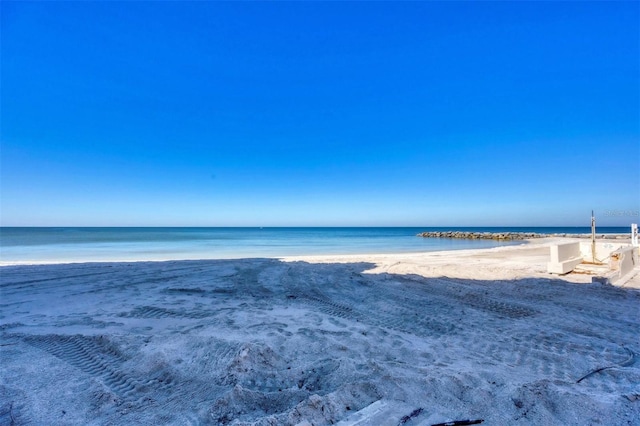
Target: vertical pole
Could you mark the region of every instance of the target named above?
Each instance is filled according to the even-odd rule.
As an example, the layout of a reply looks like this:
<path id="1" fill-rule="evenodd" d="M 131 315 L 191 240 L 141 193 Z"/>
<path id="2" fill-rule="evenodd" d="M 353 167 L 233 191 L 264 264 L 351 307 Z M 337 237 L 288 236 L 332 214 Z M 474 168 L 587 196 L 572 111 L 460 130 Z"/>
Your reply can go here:
<path id="1" fill-rule="evenodd" d="M 591 238 L 592 242 L 591 246 L 592 254 L 592 262 L 596 264 L 596 249 L 595 228 L 595 219 L 594 214 L 592 209 L 591 224 Z"/>
<path id="2" fill-rule="evenodd" d="M 638 224 L 634 224 L 631 224 L 631 240 L 632 244 L 634 247 L 638 247 L 639 246 L 638 237 Z"/>

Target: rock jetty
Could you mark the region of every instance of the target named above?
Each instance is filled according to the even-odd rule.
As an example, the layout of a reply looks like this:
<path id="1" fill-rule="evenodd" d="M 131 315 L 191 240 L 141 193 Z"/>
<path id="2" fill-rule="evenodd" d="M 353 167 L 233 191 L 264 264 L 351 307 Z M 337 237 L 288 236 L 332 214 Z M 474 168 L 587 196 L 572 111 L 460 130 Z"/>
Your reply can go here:
<path id="1" fill-rule="evenodd" d="M 433 231 L 416 234 L 420 237 L 431 238 L 473 239 L 498 240 L 504 241 L 523 240 L 539 238 L 555 237 L 578 238 L 591 238 L 591 234 L 580 234 L 558 233 L 551 234 L 537 233 L 505 232 L 494 233 L 490 232 L 447 231 Z M 623 239 L 630 237 L 625 234 L 596 234 L 596 238 L 601 239 Z"/>

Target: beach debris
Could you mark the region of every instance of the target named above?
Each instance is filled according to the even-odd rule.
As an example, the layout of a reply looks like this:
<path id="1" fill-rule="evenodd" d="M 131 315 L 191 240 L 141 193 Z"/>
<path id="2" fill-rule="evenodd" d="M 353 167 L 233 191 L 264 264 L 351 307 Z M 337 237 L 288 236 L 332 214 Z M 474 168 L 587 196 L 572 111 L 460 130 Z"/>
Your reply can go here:
<path id="1" fill-rule="evenodd" d="M 621 363 L 616 365 L 612 365 L 601 367 L 591 371 L 577 380 L 576 383 L 579 383 L 585 379 L 591 376 L 607 369 L 616 368 L 629 366 L 634 363 L 635 353 L 625 347 L 623 348 L 631 355 L 628 359 Z"/>
<path id="2" fill-rule="evenodd" d="M 400 420 L 397 426 L 401 426 L 405 424 L 413 418 L 417 417 L 418 416 L 423 412 L 423 408 L 418 408 L 414 410 L 408 415 L 403 416 Z"/>
<path id="3" fill-rule="evenodd" d="M 454 421 L 435 424 L 431 425 L 432 426 L 462 426 L 478 424 L 482 423 L 485 421 L 482 419 L 476 419 L 474 420 L 458 420 Z"/>

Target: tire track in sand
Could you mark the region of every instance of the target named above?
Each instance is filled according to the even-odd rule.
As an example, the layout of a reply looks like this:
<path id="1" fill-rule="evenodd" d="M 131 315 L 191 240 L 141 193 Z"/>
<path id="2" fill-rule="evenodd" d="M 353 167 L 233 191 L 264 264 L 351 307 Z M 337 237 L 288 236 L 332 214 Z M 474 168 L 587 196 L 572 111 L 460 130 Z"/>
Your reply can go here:
<path id="1" fill-rule="evenodd" d="M 125 357 L 117 350 L 113 344 L 103 337 L 90 337 L 78 335 L 67 336 L 63 335 L 47 335 L 43 336 L 29 336 L 24 339 L 25 342 L 34 347 L 44 351 L 102 382 L 109 390 L 124 400 L 135 402 L 150 391 L 169 391 L 173 385 L 171 376 L 167 374 L 160 374 L 153 377 L 144 379 L 128 373 L 124 369 L 123 365 L 126 361 Z"/>
<path id="2" fill-rule="evenodd" d="M 379 309 L 370 312 L 357 309 L 354 305 L 348 302 L 344 303 L 337 303 L 326 297 L 299 295 L 296 298 L 302 303 L 311 307 L 315 310 L 328 315 L 346 320 L 358 322 L 365 324 L 410 334 L 419 335 L 440 336 L 456 332 L 456 327 L 453 323 L 448 323 L 427 317 L 422 314 L 406 309 L 397 306 L 391 311 L 384 309 Z"/>
<path id="3" fill-rule="evenodd" d="M 164 308 L 152 306 L 140 306 L 142 307 L 137 307 L 130 311 L 119 315 L 120 317 L 137 318 L 154 319 L 179 318 L 200 319 L 209 317 L 215 314 L 211 312 L 191 310 L 187 312 L 183 311 L 172 310 Z"/>

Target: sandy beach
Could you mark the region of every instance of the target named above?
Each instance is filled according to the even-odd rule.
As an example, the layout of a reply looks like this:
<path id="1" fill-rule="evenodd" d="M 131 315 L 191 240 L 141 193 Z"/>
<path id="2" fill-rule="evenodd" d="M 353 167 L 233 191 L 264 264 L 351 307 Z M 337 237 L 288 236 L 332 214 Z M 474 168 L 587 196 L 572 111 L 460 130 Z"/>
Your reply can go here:
<path id="1" fill-rule="evenodd" d="M 486 425 L 525 424 L 566 425 L 639 425 L 640 414 L 640 275 L 636 275 L 621 288 L 594 283 L 586 272 L 557 276 L 546 273 L 550 239 L 541 239 L 526 244 L 492 249 L 406 254 L 292 257 L 279 259 L 251 259 L 7 266 L 0 268 L 1 343 L 0 424 L 67 425 L 71 424 L 352 425 L 429 425 L 458 420 L 483 420 Z"/>

